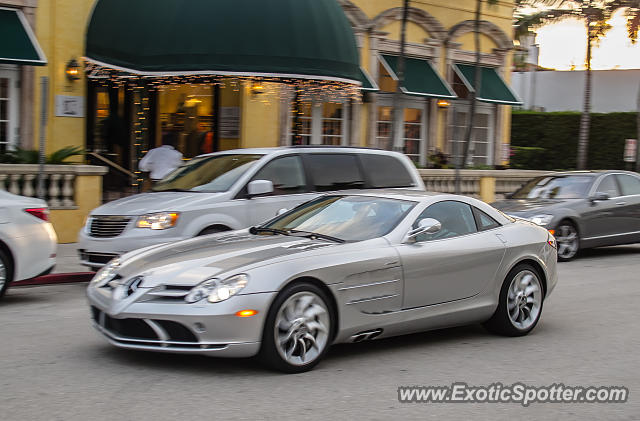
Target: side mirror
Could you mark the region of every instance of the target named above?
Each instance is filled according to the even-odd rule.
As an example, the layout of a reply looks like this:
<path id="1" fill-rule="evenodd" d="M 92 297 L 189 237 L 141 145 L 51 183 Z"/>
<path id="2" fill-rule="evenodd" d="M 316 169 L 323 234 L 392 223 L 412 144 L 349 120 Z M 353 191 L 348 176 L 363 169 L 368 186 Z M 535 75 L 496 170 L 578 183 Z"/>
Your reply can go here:
<path id="1" fill-rule="evenodd" d="M 415 241 L 416 236 L 423 234 L 434 234 L 438 232 L 442 229 L 442 225 L 438 220 L 431 218 L 423 218 L 418 223 L 418 227 L 411 230 L 407 235 L 407 240 Z"/>
<path id="2" fill-rule="evenodd" d="M 589 198 L 589 199 L 592 203 L 598 201 L 605 201 L 610 199 L 610 196 L 606 193 L 602 192 L 598 192 Z"/>
<path id="3" fill-rule="evenodd" d="M 274 187 L 272 181 L 268 180 L 255 180 L 250 182 L 247 186 L 247 191 L 249 197 L 257 196 L 271 193 L 274 191 Z"/>
<path id="4" fill-rule="evenodd" d="M 277 211 L 276 216 L 279 216 L 289 211 L 287 210 L 289 209 L 283 208 L 282 208 Z"/>

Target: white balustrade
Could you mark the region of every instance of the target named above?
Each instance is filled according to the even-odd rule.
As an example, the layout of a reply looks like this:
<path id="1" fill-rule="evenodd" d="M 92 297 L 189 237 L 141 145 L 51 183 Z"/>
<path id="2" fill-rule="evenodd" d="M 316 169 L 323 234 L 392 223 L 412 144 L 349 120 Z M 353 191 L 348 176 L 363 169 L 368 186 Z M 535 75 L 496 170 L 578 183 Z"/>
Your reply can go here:
<path id="1" fill-rule="evenodd" d="M 76 189 L 76 181 L 78 176 L 103 176 L 106 172 L 105 167 L 82 165 L 46 165 L 42 175 L 46 200 L 51 209 L 73 209 L 78 208 L 75 201 Z M 4 190 L 17 195 L 36 197 L 38 193 L 38 165 L 22 164 L 0 164 L 0 190 Z"/>
<path id="2" fill-rule="evenodd" d="M 461 170 L 461 179 L 460 186 L 461 194 L 476 197 L 480 197 L 480 180 L 487 177 L 495 179 L 495 193 L 496 199 L 504 198 L 505 194 L 515 191 L 525 183 L 531 179 L 549 173 L 548 171 L 522 170 Z M 423 180 L 428 191 L 447 193 L 455 193 L 455 170 L 451 169 L 421 169 L 419 172 Z"/>

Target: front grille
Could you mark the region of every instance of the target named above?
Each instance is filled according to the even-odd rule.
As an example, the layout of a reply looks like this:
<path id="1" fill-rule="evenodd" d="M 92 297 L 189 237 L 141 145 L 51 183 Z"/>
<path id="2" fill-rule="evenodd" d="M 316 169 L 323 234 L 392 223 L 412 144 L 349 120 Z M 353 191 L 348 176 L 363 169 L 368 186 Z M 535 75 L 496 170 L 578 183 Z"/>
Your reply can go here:
<path id="1" fill-rule="evenodd" d="M 84 260 L 90 263 L 101 264 L 106 264 L 113 259 L 119 256 L 118 254 L 102 253 L 83 252 L 81 255 L 82 260 Z"/>
<path id="2" fill-rule="evenodd" d="M 113 318 L 92 305 L 91 312 L 93 321 L 112 334 L 116 335 L 126 341 L 129 339 L 134 340 L 148 340 L 158 342 L 160 339 L 152 327 L 143 319 L 136 319 L 132 318 L 122 319 Z M 160 326 L 168 336 L 168 341 L 173 342 L 174 345 L 199 347 L 198 339 L 192 331 L 185 326 L 177 322 L 166 320 L 149 320 Z"/>
<path id="3" fill-rule="evenodd" d="M 90 236 L 101 238 L 109 238 L 119 236 L 126 228 L 131 219 L 130 217 L 120 216 L 95 216 L 91 218 L 90 232 Z"/>

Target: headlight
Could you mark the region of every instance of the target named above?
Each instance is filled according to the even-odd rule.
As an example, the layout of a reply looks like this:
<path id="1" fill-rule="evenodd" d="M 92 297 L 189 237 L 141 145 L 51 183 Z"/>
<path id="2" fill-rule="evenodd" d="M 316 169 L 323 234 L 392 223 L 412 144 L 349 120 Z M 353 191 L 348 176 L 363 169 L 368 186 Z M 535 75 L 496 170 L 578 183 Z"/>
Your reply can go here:
<path id="1" fill-rule="evenodd" d="M 552 221 L 553 217 L 553 215 L 537 215 L 529 219 L 530 221 L 542 226 L 546 226 L 547 225 Z"/>
<path id="2" fill-rule="evenodd" d="M 92 220 L 93 218 L 90 216 L 86 216 L 85 219 L 83 226 L 83 232 L 89 235 L 91 226 Z"/>
<path id="3" fill-rule="evenodd" d="M 139 217 L 136 223 L 136 228 L 149 228 L 153 230 L 161 230 L 173 227 L 175 226 L 179 217 L 180 213 L 170 212 L 160 212 L 151 214 L 143 215 Z"/>
<path id="4" fill-rule="evenodd" d="M 101 287 L 105 285 L 114 278 L 121 264 L 120 259 L 116 257 L 98 271 L 92 280 L 91 284 L 97 287 Z"/>
<path id="5" fill-rule="evenodd" d="M 207 297 L 209 302 L 214 303 L 223 301 L 238 293 L 247 285 L 249 278 L 247 274 L 238 274 L 224 280 L 214 279 L 210 279 L 203 282 L 195 287 L 186 295 L 185 300 L 188 303 L 195 303 Z"/>

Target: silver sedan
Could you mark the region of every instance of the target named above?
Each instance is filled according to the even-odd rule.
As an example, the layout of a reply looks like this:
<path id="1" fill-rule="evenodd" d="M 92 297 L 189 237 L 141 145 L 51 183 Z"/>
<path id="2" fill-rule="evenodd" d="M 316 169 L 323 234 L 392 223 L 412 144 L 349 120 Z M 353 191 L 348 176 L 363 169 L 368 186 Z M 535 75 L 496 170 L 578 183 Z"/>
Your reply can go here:
<path id="1" fill-rule="evenodd" d="M 526 219 L 545 227 L 556 237 L 558 244 L 558 257 L 560 261 L 570 260 L 577 256 L 579 250 L 594 247 L 640 243 L 640 175 L 632 172 L 618 171 L 573 171 L 562 173 L 553 173 L 533 179 L 511 195 L 508 199 L 493 203 L 493 206 L 512 216 Z"/>
<path id="2" fill-rule="evenodd" d="M 87 288 L 95 327 L 115 346 L 129 349 L 235 357 L 260 356 L 268 365 L 286 372 L 307 371 L 318 363 L 332 343 L 357 342 L 456 325 L 483 323 L 490 331 L 509 336 L 527 335 L 540 319 L 544 300 L 556 285 L 556 242 L 547 230 L 531 222 L 512 219 L 479 200 L 460 196 L 398 190 L 326 195 L 299 206 L 257 227 L 146 248 L 123 255 L 100 270 Z"/>

